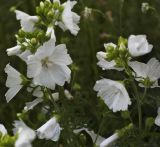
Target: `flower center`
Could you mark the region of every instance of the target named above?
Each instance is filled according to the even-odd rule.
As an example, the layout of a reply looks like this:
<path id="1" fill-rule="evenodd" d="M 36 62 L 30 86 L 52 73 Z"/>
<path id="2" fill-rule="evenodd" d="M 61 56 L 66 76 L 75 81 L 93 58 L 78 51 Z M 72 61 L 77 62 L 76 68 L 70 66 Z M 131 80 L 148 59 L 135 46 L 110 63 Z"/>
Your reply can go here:
<path id="1" fill-rule="evenodd" d="M 50 58 L 47 57 L 41 60 L 41 62 L 43 67 L 47 67 L 48 68 L 50 66 L 52 66 L 53 62 L 48 59 Z"/>

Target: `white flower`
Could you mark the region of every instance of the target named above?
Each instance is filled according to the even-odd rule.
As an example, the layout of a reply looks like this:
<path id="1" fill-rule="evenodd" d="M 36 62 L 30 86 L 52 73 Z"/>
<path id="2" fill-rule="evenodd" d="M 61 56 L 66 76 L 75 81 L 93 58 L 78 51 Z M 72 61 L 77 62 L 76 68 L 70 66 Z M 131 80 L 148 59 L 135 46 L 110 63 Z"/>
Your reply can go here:
<path id="1" fill-rule="evenodd" d="M 49 26 L 47 29 L 46 35 L 49 36 L 51 36 L 51 39 L 54 39 L 56 43 L 56 39 L 55 32 L 53 26 Z"/>
<path id="2" fill-rule="evenodd" d="M 59 123 L 58 123 L 56 118 L 54 117 L 53 117 L 37 130 L 37 135 L 39 139 L 44 139 L 49 140 L 49 139 L 53 141 L 58 141 L 59 139 L 60 134 L 61 130 Z"/>
<path id="3" fill-rule="evenodd" d="M 17 10 L 15 10 L 17 20 L 20 20 L 21 26 L 23 30 L 27 32 L 31 32 L 34 31 L 35 27 L 34 26 L 37 21 L 38 23 L 38 17 L 36 16 L 31 16 L 21 11 Z"/>
<path id="4" fill-rule="evenodd" d="M 28 111 L 32 109 L 37 105 L 43 101 L 43 99 L 41 98 L 37 98 L 31 102 L 27 102 L 25 107 L 24 108 L 25 111 Z"/>
<path id="5" fill-rule="evenodd" d="M 100 145 L 100 147 L 108 147 L 108 146 L 119 138 L 118 133 L 116 133 L 114 134 L 108 138 L 103 141 Z"/>
<path id="6" fill-rule="evenodd" d="M 66 66 L 72 63 L 72 61 L 69 55 L 67 52 L 66 46 L 63 44 L 61 44 L 55 47 L 55 43 L 53 39 L 52 39 L 47 42 L 42 45 L 44 46 L 39 47 L 35 55 L 30 55 L 28 58 L 27 65 L 28 63 L 28 68 L 27 73 L 28 77 L 33 78 L 34 84 L 37 85 L 45 86 L 46 87 L 54 90 L 55 88 L 55 84 L 62 86 L 64 85 L 65 81 L 70 81 L 70 76 L 71 72 L 69 68 Z"/>
<path id="7" fill-rule="evenodd" d="M 2 136 L 6 135 L 7 133 L 7 131 L 3 124 L 0 124 L 0 134 L 2 134 Z"/>
<path id="8" fill-rule="evenodd" d="M 95 143 L 98 147 L 99 146 L 101 142 L 105 140 L 106 139 L 98 135 L 98 138 L 96 133 L 95 135 L 95 133 L 96 132 L 88 130 L 88 128 L 80 128 L 82 129 L 77 129 L 73 131 L 75 134 L 82 132 L 80 131 L 85 131 L 89 134 L 92 139 L 93 142 L 95 142 L 96 139 L 96 143 Z"/>
<path id="9" fill-rule="evenodd" d="M 153 47 L 153 45 L 149 44 L 146 38 L 146 35 L 133 35 L 129 36 L 128 42 L 128 46 L 129 52 L 131 56 L 135 57 L 147 54 L 147 53 L 151 52 L 151 51 Z"/>
<path id="10" fill-rule="evenodd" d="M 73 98 L 73 97 L 70 92 L 66 89 L 65 88 L 64 93 L 65 95 L 68 100 L 74 99 Z"/>
<path id="11" fill-rule="evenodd" d="M 160 77 L 160 62 L 155 58 L 151 58 L 148 62 L 147 64 L 143 63 L 137 61 L 129 62 L 129 66 L 135 71 L 136 75 L 136 80 L 138 81 L 142 80 L 146 78 L 150 78 L 148 79 L 152 82 L 154 82 L 152 86 L 150 87 L 153 88 L 158 86 L 158 80 Z M 141 85 L 140 85 L 141 87 L 143 86 Z"/>
<path id="12" fill-rule="evenodd" d="M 76 36 L 78 33 L 80 29 L 78 25 L 76 24 L 78 24 L 80 20 L 80 16 L 76 14 L 77 13 L 71 11 L 74 6 L 77 2 L 76 1 L 72 1 L 68 0 L 67 2 L 63 4 L 64 8 L 64 11 L 62 13 L 62 22 L 58 22 L 59 27 L 63 29 L 64 31 L 68 29 L 68 31 L 69 29 L 71 33 Z"/>
<path id="13" fill-rule="evenodd" d="M 128 105 L 132 104 L 131 103 L 130 98 L 124 86 L 124 85 L 119 82 L 107 79 L 102 79 L 98 81 L 97 81 L 94 87 L 94 90 L 97 91 L 98 91 L 98 96 L 102 97 L 105 103 L 109 108 L 113 110 L 113 112 L 120 111 L 120 110 L 124 111 L 128 109 Z"/>
<path id="14" fill-rule="evenodd" d="M 114 60 L 110 61 L 107 61 L 106 59 L 107 53 L 101 51 L 97 53 L 97 59 L 100 61 L 96 64 L 99 66 L 104 70 L 109 70 L 114 69 L 120 71 L 124 70 L 122 69 L 124 68 L 120 68 L 116 67 L 116 64 Z"/>
<path id="15" fill-rule="evenodd" d="M 17 46 L 10 48 L 7 49 L 7 55 L 10 56 L 19 54 L 21 52 L 20 48 L 21 50 L 21 46 L 17 45 Z"/>
<path id="16" fill-rule="evenodd" d="M 8 76 L 6 82 L 6 86 L 10 89 L 6 92 L 5 96 L 8 103 L 20 90 L 23 86 L 22 83 L 21 74 L 11 66 L 8 64 L 7 64 L 5 68 L 5 74 L 6 72 Z"/>
<path id="17" fill-rule="evenodd" d="M 13 131 L 15 135 L 18 134 L 18 138 L 16 142 L 15 143 L 15 147 L 31 147 L 31 142 L 35 139 L 36 135 L 35 131 L 34 131 L 30 128 L 27 126 L 26 125 L 23 121 L 15 121 L 14 123 L 15 129 L 14 127 Z"/>
<path id="18" fill-rule="evenodd" d="M 160 126 L 160 107 L 159 107 L 157 112 L 158 114 L 156 118 L 155 119 L 155 124 L 158 126 Z"/>

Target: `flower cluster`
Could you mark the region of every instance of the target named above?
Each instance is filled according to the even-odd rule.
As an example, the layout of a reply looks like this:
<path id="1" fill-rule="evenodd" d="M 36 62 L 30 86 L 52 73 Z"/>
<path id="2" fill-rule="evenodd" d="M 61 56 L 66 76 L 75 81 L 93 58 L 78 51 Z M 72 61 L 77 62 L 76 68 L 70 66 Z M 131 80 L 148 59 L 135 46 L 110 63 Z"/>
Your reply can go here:
<path id="1" fill-rule="evenodd" d="M 65 3 L 61 4 L 59 0 L 56 0 L 52 2 L 49 0 L 44 1 L 39 3 L 41 4 L 36 8 L 36 16 L 31 16 L 28 14 L 19 10 L 15 10 L 17 20 L 21 21 L 20 22 L 21 28 L 16 35 L 17 41 L 17 45 L 13 47 L 6 50 L 9 57 L 10 56 L 14 55 L 19 57 L 26 63 L 27 67 L 27 71 L 26 76 L 22 74 L 15 69 L 9 64 L 5 67 L 5 71 L 8 76 L 7 78 L 6 85 L 9 88 L 6 94 L 5 94 L 7 102 L 10 102 L 23 87 L 36 98 L 32 102 L 28 102 L 24 108 L 24 113 L 34 108 L 38 104 L 44 101 L 49 100 L 53 100 L 56 104 L 56 100 L 54 100 L 54 94 L 52 94 L 52 90 L 56 90 L 56 86 L 63 86 L 67 81 L 69 84 L 71 77 L 71 71 L 68 66 L 72 64 L 72 60 L 68 52 L 67 48 L 65 44 L 57 44 L 55 30 L 58 25 L 63 31 L 69 30 L 71 34 L 76 36 L 80 29 L 78 25 L 81 17 L 72 11 L 73 8 L 77 2 L 68 0 Z M 13 131 L 15 135 L 18 135 L 15 145 L 17 147 L 31 146 L 31 142 L 35 139 L 36 135 L 40 139 L 49 139 L 53 141 L 58 141 L 60 136 L 61 128 L 57 118 L 52 112 L 51 118 L 41 127 L 35 131 L 27 126 L 20 117 L 20 121 L 15 121 L 14 124 L 15 128 Z M 3 125 L 1 126 L 2 135 L 8 134 Z M 69 95 L 71 100 L 72 96 L 67 90 L 63 90 L 65 94 Z M 58 113 L 55 104 L 55 107 L 54 113 Z"/>
<path id="2" fill-rule="evenodd" d="M 134 99 L 134 97 L 137 102 L 139 115 L 139 128 L 141 128 L 142 118 L 141 110 L 141 106 L 146 96 L 147 89 L 152 88 L 159 87 L 158 82 L 159 77 L 160 79 L 160 62 L 156 58 L 152 58 L 146 63 L 142 63 L 138 61 L 133 61 L 141 56 L 149 53 L 152 51 L 153 45 L 149 44 L 147 40 L 146 35 L 132 35 L 127 39 L 120 37 L 118 41 L 118 45 L 111 43 L 104 44 L 105 50 L 107 51 L 103 52 L 101 51 L 97 53 L 98 62 L 97 64 L 104 70 L 115 70 L 123 72 L 124 71 L 126 75 L 126 79 L 120 81 L 116 81 L 104 78 L 97 81 L 93 89 L 98 92 L 97 96 L 102 98 L 109 109 L 113 110 L 113 112 L 122 111 L 129 111 L 129 107 Z M 119 134 L 115 133 L 115 134 L 102 143 L 101 146 L 106 146 L 118 138 Z M 139 87 L 144 88 L 144 93 L 142 97 L 139 93 L 136 82 L 137 80 Z M 159 109 L 158 110 L 158 115 L 155 120 L 155 124 L 159 126 L 160 125 L 159 118 L 160 120 Z M 128 88 L 131 88 L 134 94 L 126 92 Z"/>

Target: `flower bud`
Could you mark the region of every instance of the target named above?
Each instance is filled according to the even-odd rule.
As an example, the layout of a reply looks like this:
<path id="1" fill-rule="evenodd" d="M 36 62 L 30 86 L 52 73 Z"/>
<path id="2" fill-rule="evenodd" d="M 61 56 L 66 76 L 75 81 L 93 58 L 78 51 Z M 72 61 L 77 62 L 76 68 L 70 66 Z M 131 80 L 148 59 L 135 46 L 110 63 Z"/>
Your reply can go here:
<path id="1" fill-rule="evenodd" d="M 52 19 L 53 17 L 54 19 L 54 12 L 53 11 L 49 11 L 47 14 L 47 17 Z"/>
<path id="2" fill-rule="evenodd" d="M 41 9 L 45 8 L 44 7 L 44 2 L 41 1 L 40 4 Z"/>
<path id="3" fill-rule="evenodd" d="M 128 119 L 130 116 L 129 111 L 123 111 L 122 110 L 121 115 L 124 119 Z"/>
<path id="4" fill-rule="evenodd" d="M 25 35 L 25 33 L 21 28 L 18 32 L 18 36 L 20 37 L 24 37 Z"/>
<path id="5" fill-rule="evenodd" d="M 149 3 L 145 2 L 143 4 L 142 2 L 141 9 L 143 13 L 146 13 L 150 8 L 150 7 Z"/>
<path id="6" fill-rule="evenodd" d="M 58 9 L 59 7 L 59 2 L 57 1 L 55 1 L 53 5 L 54 10 L 55 9 Z"/>
<path id="7" fill-rule="evenodd" d="M 59 6 L 59 11 L 62 12 L 63 12 L 64 8 L 64 6 Z"/>
<path id="8" fill-rule="evenodd" d="M 148 129 L 149 130 L 154 124 L 154 118 L 150 117 L 148 117 L 145 122 L 145 126 L 147 130 Z"/>
<path id="9" fill-rule="evenodd" d="M 37 43 L 37 39 L 36 38 L 32 38 L 31 40 L 31 44 L 34 45 L 38 44 Z"/>

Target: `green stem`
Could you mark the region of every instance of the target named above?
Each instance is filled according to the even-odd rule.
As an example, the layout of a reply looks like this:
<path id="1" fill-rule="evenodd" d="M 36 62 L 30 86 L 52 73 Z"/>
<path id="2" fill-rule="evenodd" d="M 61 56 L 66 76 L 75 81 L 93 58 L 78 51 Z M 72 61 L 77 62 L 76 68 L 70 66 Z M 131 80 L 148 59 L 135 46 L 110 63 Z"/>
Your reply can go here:
<path id="1" fill-rule="evenodd" d="M 142 115 L 141 102 L 138 92 L 135 82 L 132 80 L 133 81 L 132 84 L 133 89 L 135 94 L 135 98 L 137 102 L 138 111 L 139 125 L 139 129 L 143 128 L 142 127 Z"/>
<path id="2" fill-rule="evenodd" d="M 132 87 L 135 94 L 135 98 L 137 102 L 138 115 L 139 123 L 139 129 L 142 129 L 142 114 L 141 101 L 138 91 L 137 87 L 134 80 L 132 76 L 132 72 L 129 67 L 128 64 L 125 64 L 124 68 L 125 66 L 125 70 L 129 77 L 132 83 L 131 84 Z"/>
<path id="3" fill-rule="evenodd" d="M 94 142 L 95 145 L 96 143 L 96 142 L 98 138 L 100 133 L 103 128 L 103 126 L 102 128 L 105 116 L 102 116 L 101 121 L 97 134 L 96 138 Z"/>
<path id="4" fill-rule="evenodd" d="M 144 92 L 142 97 L 142 101 L 141 99 L 142 103 L 145 98 L 147 93 L 148 88 L 147 90 L 147 87 L 145 87 Z"/>

